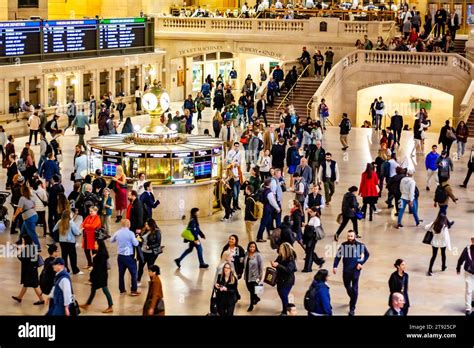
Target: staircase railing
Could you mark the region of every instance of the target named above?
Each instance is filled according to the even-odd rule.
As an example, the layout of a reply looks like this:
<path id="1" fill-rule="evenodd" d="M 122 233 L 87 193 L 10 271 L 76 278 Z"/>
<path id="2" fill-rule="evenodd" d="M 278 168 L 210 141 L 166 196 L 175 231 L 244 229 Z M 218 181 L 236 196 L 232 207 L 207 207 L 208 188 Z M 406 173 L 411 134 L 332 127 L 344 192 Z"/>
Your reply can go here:
<path id="1" fill-rule="evenodd" d="M 474 108 L 474 81 L 472 81 L 464 96 L 464 97 L 460 105 L 460 112 L 458 122 L 463 121 L 464 121 L 466 124 L 468 120 L 471 113 Z"/>
<path id="2" fill-rule="evenodd" d="M 286 94 L 278 106 L 274 110 L 274 117 L 275 119 L 277 110 L 281 110 L 280 109 L 283 104 L 288 98 L 291 92 L 292 97 L 290 98 L 293 98 L 293 93 L 299 81 L 303 76 L 309 68 L 311 65 L 312 64 L 308 64 L 303 70 L 301 74 L 300 74 L 295 82 L 288 92 Z"/>

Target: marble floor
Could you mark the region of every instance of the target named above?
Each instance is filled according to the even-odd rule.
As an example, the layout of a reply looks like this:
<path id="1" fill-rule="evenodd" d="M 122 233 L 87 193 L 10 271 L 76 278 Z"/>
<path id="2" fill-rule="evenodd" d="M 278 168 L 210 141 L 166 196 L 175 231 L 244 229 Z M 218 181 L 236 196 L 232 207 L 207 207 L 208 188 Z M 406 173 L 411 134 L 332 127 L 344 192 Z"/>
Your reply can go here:
<path id="1" fill-rule="evenodd" d="M 373 222 L 361 221 L 359 230 L 371 254 L 361 274 L 357 315 L 382 315 L 387 308 L 388 290 L 388 278 L 394 270 L 392 265 L 397 258 L 405 258 L 410 279 L 409 292 L 411 302 L 410 315 L 463 315 L 464 291 L 463 276 L 456 275 L 455 267 L 458 256 L 472 235 L 473 216 L 472 186 L 466 190 L 458 187 L 466 172 L 467 153 L 462 160 L 455 160 L 452 181 L 455 193 L 459 200 L 457 205 L 450 204 L 449 217 L 456 222 L 451 231 L 452 249 L 447 256 L 448 270 L 440 272 L 441 260 L 437 260 L 432 277 L 427 277 L 426 273 L 432 249 L 421 242 L 425 232 L 423 228 L 416 228 L 412 216 L 404 215 L 404 229 L 398 230 L 393 228 L 396 220 L 381 199 L 379 206 L 383 211 L 375 217 Z M 238 234 L 244 247 L 247 243 L 242 212 L 227 223 L 219 221 L 224 213 L 218 213 L 211 217 L 201 219 L 201 226 L 207 238 L 203 242 L 205 261 L 210 264 L 209 270 L 199 270 L 196 253 L 191 254 L 183 261 L 181 269 L 177 270 L 173 259 L 179 256 L 186 246 L 180 237 L 186 221 L 166 222 L 158 221 L 166 248 L 163 254 L 159 256 L 157 263 L 161 268 L 167 315 L 205 315 L 209 310 L 209 303 L 216 267 L 220 258 L 220 252 L 230 234 Z M 326 268 L 331 270 L 334 255 L 337 247 L 332 238 L 337 228 L 336 217 L 339 212 L 342 196 L 350 185 L 359 185 L 361 172 L 365 169 L 365 165 L 376 156 L 378 138 L 368 129 L 353 129 L 349 137 L 350 148 L 345 153 L 341 150 L 337 128 L 329 128 L 325 135 L 324 146 L 339 164 L 342 179 L 337 186 L 332 205 L 323 211 L 322 222 L 328 236 L 317 244 L 317 252 L 326 258 Z M 0 315 L 43 315 L 47 308 L 32 305 L 37 299 L 31 288 L 20 305 L 10 298 L 20 290 L 20 262 L 15 258 L 0 255 Z M 112 269 L 109 273 L 109 285 L 114 301 L 114 315 L 141 315 L 147 289 L 145 280 L 141 289 L 142 295 L 135 297 L 119 296 L 116 259 L 116 245 L 109 245 Z M 424 155 L 419 155 L 412 160 L 404 158 L 416 171 L 415 177 L 420 191 L 419 217 L 427 224 L 434 219 L 438 209 L 433 208 L 434 185 L 431 192 L 425 192 L 425 182 Z M 304 315 L 303 298 L 314 274 L 301 273 L 304 254 L 302 249 L 296 244 L 298 271 L 296 275 L 296 283 L 291 292 L 291 301 L 296 304 L 299 314 Z M 334 315 L 347 315 L 348 299 L 342 281 L 341 268 L 337 275 L 331 275 L 329 282 Z M 275 288 L 265 286 L 265 291 L 260 302 L 250 315 L 278 315 L 281 305 Z M 77 140 L 69 130 L 63 140 L 63 146 L 66 150 L 62 166 L 63 177 L 68 178 L 71 171 L 73 147 Z M 84 283 L 88 280 L 87 271 L 85 275 L 73 275 L 74 290 L 80 303 L 87 299 L 90 287 Z M 247 315 L 249 296 L 243 281 L 238 285 L 242 296 L 236 307 L 235 315 Z M 99 291 L 93 304 L 85 314 L 98 315 L 106 308 L 105 296 Z M 403 156 L 411 151 L 413 144 L 411 132 L 403 132 L 399 153 Z M 268 243 L 258 244 L 266 265 L 277 256 Z M 206 111 L 203 122 L 194 130 L 201 133 L 205 128 L 212 129 L 210 111 Z M 0 238 L 0 245 L 14 242 L 17 238 L 4 233 Z M 284 213 L 288 213 L 292 193 L 286 192 L 284 196 Z M 79 243 L 77 247 L 80 268 L 85 265 L 85 257 Z M 133 118 L 134 124 L 145 125 L 148 121 L 147 115 Z M 437 140 L 437 134 L 428 134 L 427 149 Z M 18 151 L 27 139 L 23 137 L 15 141 Z M 4 188 L 5 170 L 0 171 L 0 186 Z M 97 134 L 97 129 L 94 125 L 86 138 Z M 71 190 L 71 181 L 65 180 L 66 192 Z M 174 110 L 179 106 L 174 104 Z"/>

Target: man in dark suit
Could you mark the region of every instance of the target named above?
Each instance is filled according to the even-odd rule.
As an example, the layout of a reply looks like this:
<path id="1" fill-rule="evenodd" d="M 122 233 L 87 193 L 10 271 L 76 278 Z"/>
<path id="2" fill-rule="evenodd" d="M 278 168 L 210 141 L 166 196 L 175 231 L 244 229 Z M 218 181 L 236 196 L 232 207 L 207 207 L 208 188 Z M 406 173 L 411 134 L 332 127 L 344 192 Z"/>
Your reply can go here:
<path id="1" fill-rule="evenodd" d="M 151 183 L 152 182 L 145 182 L 144 187 L 145 192 L 143 192 L 140 196 L 140 200 L 142 203 L 144 207 L 146 213 L 144 217 L 144 221 L 145 223 L 147 219 L 152 218 L 152 209 L 156 208 L 160 203 L 160 201 L 154 197 L 153 190 Z"/>
<path id="2" fill-rule="evenodd" d="M 283 138 L 285 146 L 286 146 L 287 140 L 291 138 L 291 136 L 289 130 L 286 128 L 285 123 L 280 123 L 280 125 L 278 129 L 276 129 L 275 133 L 276 133 L 278 138 Z"/>
<path id="3" fill-rule="evenodd" d="M 129 208 L 130 215 L 126 218 L 130 220 L 130 230 L 135 233 L 140 233 L 144 225 L 144 211 L 142 202 L 138 199 L 138 195 L 136 191 L 132 189 L 132 191 L 128 193 L 128 198 L 130 203 Z"/>
<path id="4" fill-rule="evenodd" d="M 262 116 L 266 127 L 268 127 L 267 116 L 266 118 L 267 110 L 267 103 L 264 96 L 262 95 L 257 103 L 257 114 L 259 118 Z"/>
<path id="5" fill-rule="evenodd" d="M 392 294 L 391 299 L 391 305 L 384 315 L 387 316 L 403 316 L 405 315 L 403 309 L 405 302 L 404 296 L 400 293 L 397 293 L 397 292 Z"/>
<path id="6" fill-rule="evenodd" d="M 395 110 L 393 117 L 392 115 L 390 123 L 390 128 L 392 129 L 394 136 L 394 142 L 399 144 L 400 146 L 401 131 L 402 133 L 403 125 L 403 116 L 399 115 L 397 110 L 396 112 Z"/>
<path id="7" fill-rule="evenodd" d="M 435 15 L 436 33 L 436 37 L 438 37 L 445 34 L 445 26 L 447 19 L 447 14 L 446 10 L 442 7 L 441 7 L 436 11 Z"/>
<path id="8" fill-rule="evenodd" d="M 449 31 L 452 39 L 454 41 L 456 36 L 456 32 L 459 28 L 459 17 L 455 10 L 454 11 L 454 7 L 451 11 L 447 22 Z"/>

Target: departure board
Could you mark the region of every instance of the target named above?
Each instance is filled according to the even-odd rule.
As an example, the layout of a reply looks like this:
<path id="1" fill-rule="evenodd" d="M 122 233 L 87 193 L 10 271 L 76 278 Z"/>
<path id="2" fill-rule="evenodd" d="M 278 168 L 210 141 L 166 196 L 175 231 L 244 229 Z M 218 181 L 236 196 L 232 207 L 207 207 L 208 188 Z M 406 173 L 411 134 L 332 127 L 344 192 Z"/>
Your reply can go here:
<path id="1" fill-rule="evenodd" d="M 0 22 L 0 57 L 10 57 L 30 55 L 37 55 L 41 53 L 40 42 L 40 34 L 41 24 L 40 22 L 26 21 L 17 21 L 13 22 Z"/>
<path id="2" fill-rule="evenodd" d="M 121 19 L 108 19 L 100 20 L 99 25 L 99 49 L 122 49 L 138 47 L 145 47 L 146 18 L 123 18 Z"/>
<path id="3" fill-rule="evenodd" d="M 43 51 L 45 54 L 52 53 L 64 53 L 86 51 L 93 51 L 97 49 L 97 20 L 67 20 L 63 21 L 43 21 Z"/>

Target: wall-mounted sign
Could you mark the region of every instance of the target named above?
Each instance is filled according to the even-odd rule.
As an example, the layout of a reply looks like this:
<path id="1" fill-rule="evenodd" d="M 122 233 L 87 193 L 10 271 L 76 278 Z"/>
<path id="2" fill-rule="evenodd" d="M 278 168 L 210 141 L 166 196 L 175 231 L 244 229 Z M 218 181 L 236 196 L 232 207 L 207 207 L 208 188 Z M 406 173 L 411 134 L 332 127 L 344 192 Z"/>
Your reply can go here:
<path id="1" fill-rule="evenodd" d="M 171 156 L 171 154 L 169 153 L 147 153 L 147 157 L 150 158 L 170 158 Z"/>

